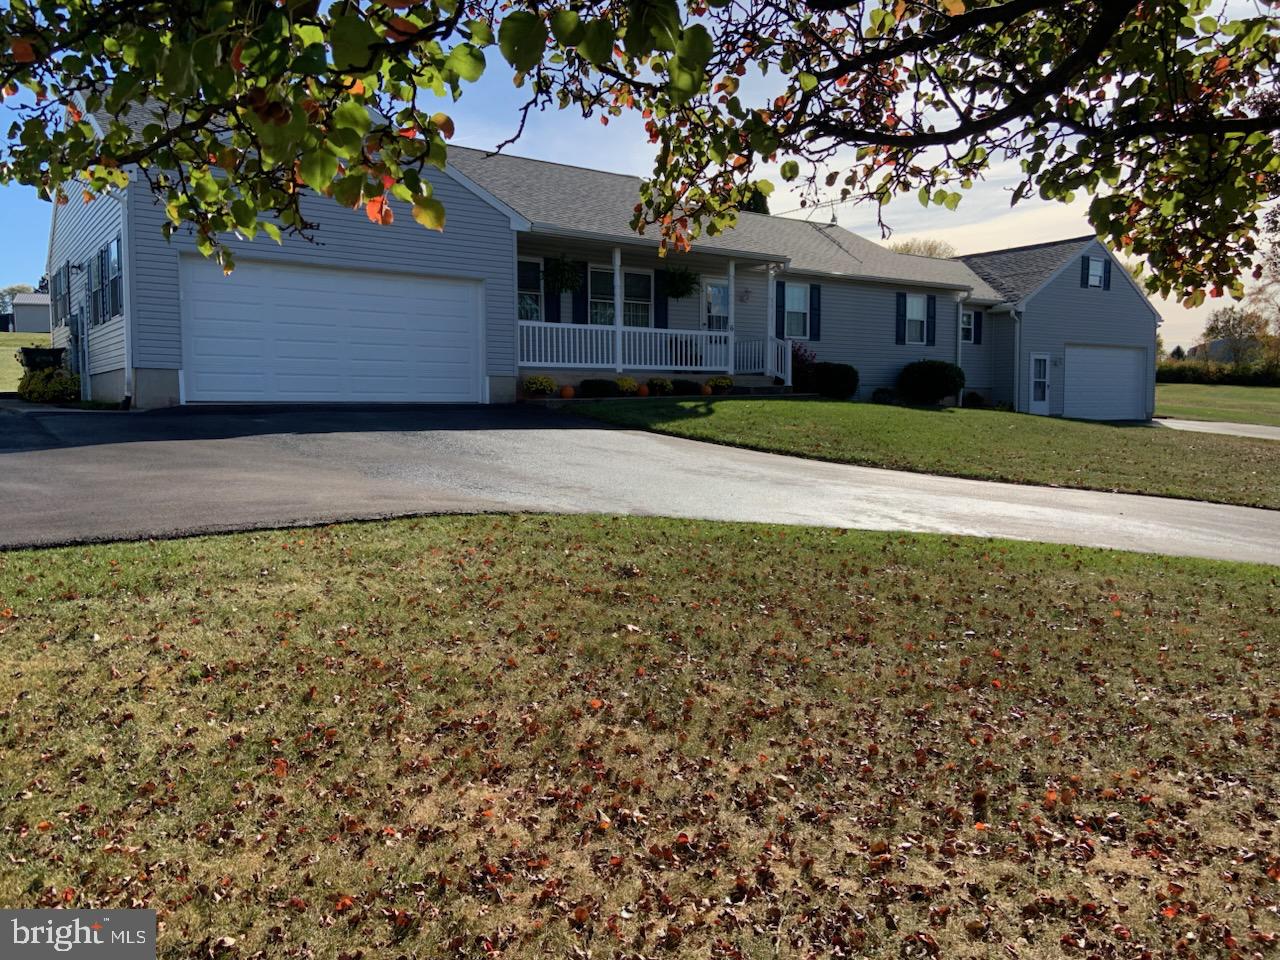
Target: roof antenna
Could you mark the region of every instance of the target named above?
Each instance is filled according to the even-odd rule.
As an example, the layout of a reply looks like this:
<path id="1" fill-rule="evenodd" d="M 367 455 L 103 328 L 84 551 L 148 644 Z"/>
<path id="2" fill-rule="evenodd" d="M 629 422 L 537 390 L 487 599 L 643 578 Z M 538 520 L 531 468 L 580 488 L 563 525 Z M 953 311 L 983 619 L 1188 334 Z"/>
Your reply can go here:
<path id="1" fill-rule="evenodd" d="M 829 223 L 830 226 L 838 226 L 837 215 L 833 204 L 830 222 Z"/>

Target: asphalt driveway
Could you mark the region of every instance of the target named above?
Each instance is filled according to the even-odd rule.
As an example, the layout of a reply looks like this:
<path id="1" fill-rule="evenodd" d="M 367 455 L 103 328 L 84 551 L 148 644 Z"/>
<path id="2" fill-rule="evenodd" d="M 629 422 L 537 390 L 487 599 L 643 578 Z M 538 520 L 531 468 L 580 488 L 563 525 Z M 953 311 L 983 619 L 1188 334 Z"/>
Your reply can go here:
<path id="1" fill-rule="evenodd" d="M 1280 511 L 946 478 L 810 461 L 607 427 L 530 407 L 376 409 L 186 410 L 148 413 L 0 413 L 0 547 L 220 531 L 436 512 L 513 511 L 622 513 L 995 536 L 1280 564 Z"/>

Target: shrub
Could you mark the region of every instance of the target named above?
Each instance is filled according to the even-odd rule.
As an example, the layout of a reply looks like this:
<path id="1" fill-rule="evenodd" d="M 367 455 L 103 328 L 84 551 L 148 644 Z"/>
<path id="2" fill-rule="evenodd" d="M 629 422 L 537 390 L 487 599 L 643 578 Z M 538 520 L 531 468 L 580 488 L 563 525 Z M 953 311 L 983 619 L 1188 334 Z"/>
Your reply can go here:
<path id="1" fill-rule="evenodd" d="M 857 392 L 859 381 L 858 371 L 852 365 L 830 362 L 818 362 L 813 369 L 813 390 L 822 397 L 840 400 L 847 400 Z"/>
<path id="2" fill-rule="evenodd" d="M 936 404 L 949 396 L 959 396 L 965 382 L 964 371 L 954 364 L 938 360 L 921 360 L 909 364 L 900 372 L 897 383 L 897 393 L 910 403 L 925 405 Z"/>
<path id="3" fill-rule="evenodd" d="M 988 403 L 985 396 L 972 390 L 965 394 L 964 403 L 965 407 L 981 409 L 987 407 Z"/>
<path id="4" fill-rule="evenodd" d="M 701 391 L 701 383 L 687 379 L 676 378 L 671 381 L 674 395 L 698 395 Z"/>
<path id="5" fill-rule="evenodd" d="M 608 379 L 595 378 L 582 380 L 578 388 L 578 395 L 583 398 L 616 398 L 623 394 L 617 381 Z"/>
<path id="6" fill-rule="evenodd" d="M 27 371 L 61 368 L 64 362 L 65 348 L 37 347 L 20 347 L 17 351 L 17 357 L 22 367 Z"/>
<path id="7" fill-rule="evenodd" d="M 639 384 L 635 379 L 628 377 L 619 377 L 616 382 L 621 394 L 625 396 L 633 396 L 637 394 L 639 389 Z"/>
<path id="8" fill-rule="evenodd" d="M 726 375 L 718 375 L 706 379 L 706 385 L 710 387 L 714 393 L 720 395 L 729 393 L 733 388 L 734 384 L 733 377 Z"/>
<path id="9" fill-rule="evenodd" d="M 1211 361 L 1178 360 L 1162 360 L 1157 365 L 1156 378 L 1158 382 L 1171 383 L 1187 383 L 1207 385 L 1258 386 L 1280 386 L 1280 364 L 1273 362 L 1260 362 L 1230 365 Z"/>
<path id="10" fill-rule="evenodd" d="M 80 378 L 62 367 L 31 370 L 24 374 L 18 386 L 18 393 L 23 400 L 36 403 L 58 403 L 80 400 Z"/>
<path id="11" fill-rule="evenodd" d="M 815 378 L 814 369 L 817 363 L 816 354 L 801 342 L 792 340 L 791 344 L 792 364 L 792 387 L 799 392 L 815 392 Z"/>
<path id="12" fill-rule="evenodd" d="M 897 399 L 894 389 L 886 387 L 878 387 L 872 393 L 870 398 L 872 403 L 881 404 L 895 404 Z"/>
<path id="13" fill-rule="evenodd" d="M 557 393 L 557 385 L 554 379 L 546 375 L 533 375 L 526 378 L 524 382 L 524 390 L 526 395 L 532 397 L 550 397 Z"/>
<path id="14" fill-rule="evenodd" d="M 646 382 L 650 392 L 654 397 L 671 395 L 673 391 L 673 384 L 670 379 L 661 377 L 653 377 Z"/>

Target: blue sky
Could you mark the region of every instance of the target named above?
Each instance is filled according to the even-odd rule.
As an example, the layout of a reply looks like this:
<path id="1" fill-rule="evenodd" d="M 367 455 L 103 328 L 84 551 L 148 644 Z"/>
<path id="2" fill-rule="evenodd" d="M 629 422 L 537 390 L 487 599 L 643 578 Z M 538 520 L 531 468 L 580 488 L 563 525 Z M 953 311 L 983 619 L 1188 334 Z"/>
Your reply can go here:
<path id="1" fill-rule="evenodd" d="M 967 192 L 957 211 L 951 212 L 936 207 L 925 210 L 909 195 L 889 206 L 887 216 L 895 237 L 928 236 L 946 240 L 963 253 L 1090 234 L 1083 201 L 1070 206 L 1031 199 L 1009 209 L 1009 191 L 1013 181 L 997 169 L 994 177 Z M 531 114 L 522 137 L 508 152 L 542 159 L 640 175 L 650 172 L 654 154 L 637 115 L 610 118 L 608 126 L 570 110 Z M 29 187 L 0 187 L 0 266 L 0 286 L 21 282 L 35 284 L 43 273 L 51 205 L 39 200 Z M 513 87 L 509 72 L 491 69 L 480 82 L 467 88 L 459 102 L 439 104 L 456 122 L 455 144 L 488 149 L 515 132 L 524 92 Z M 1224 302 L 1214 300 L 1194 312 L 1158 299 L 1154 302 L 1165 320 L 1162 332 L 1166 346 L 1194 344 L 1209 312 Z M 834 212 L 842 226 L 875 240 L 881 239 L 872 208 L 845 205 Z M 774 178 L 779 187 L 770 200 L 774 211 L 798 207 L 798 197 Z M 832 210 L 824 209 L 812 215 L 828 221 Z M 0 106 L 0 126 L 9 126 L 4 107 Z"/>

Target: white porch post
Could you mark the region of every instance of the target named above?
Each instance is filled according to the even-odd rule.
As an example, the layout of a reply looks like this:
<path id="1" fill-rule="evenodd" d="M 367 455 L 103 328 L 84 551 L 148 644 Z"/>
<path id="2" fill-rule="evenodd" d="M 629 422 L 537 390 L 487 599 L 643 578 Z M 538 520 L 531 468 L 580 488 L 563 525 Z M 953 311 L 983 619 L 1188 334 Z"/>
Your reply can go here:
<path id="1" fill-rule="evenodd" d="M 736 262 L 730 258 L 727 269 L 728 305 L 728 346 L 727 371 L 730 375 L 736 373 L 736 350 L 735 346 L 736 336 Z"/>
<path id="2" fill-rule="evenodd" d="M 615 370 L 620 373 L 623 369 L 623 341 L 622 324 L 623 302 L 623 279 L 621 263 L 621 247 L 614 247 L 612 251 L 614 318 L 614 334 Z"/>
<path id="3" fill-rule="evenodd" d="M 765 326 L 766 361 L 765 375 L 782 376 L 782 371 L 775 369 L 774 355 L 775 351 L 774 344 L 776 316 L 776 296 L 775 265 L 770 263 L 767 268 L 767 312 Z"/>

